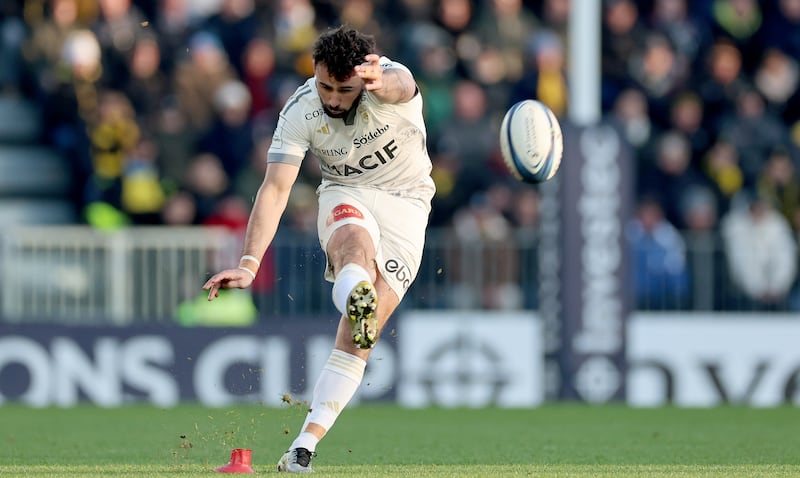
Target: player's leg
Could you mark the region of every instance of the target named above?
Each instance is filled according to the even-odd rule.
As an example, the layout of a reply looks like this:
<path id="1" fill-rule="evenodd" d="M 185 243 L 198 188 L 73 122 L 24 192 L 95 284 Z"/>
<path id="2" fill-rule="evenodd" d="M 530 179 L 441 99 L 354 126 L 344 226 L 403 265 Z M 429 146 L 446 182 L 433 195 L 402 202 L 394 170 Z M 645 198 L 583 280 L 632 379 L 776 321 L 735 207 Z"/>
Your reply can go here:
<path id="1" fill-rule="evenodd" d="M 300 433 L 278 463 L 278 471 L 302 472 L 311 471 L 311 461 L 318 443 L 322 439 L 352 398 L 362 381 L 367 360 L 372 350 L 360 348 L 353 341 L 351 324 L 348 317 L 342 316 L 337 331 L 334 349 L 319 376 L 313 391 L 309 411 Z M 377 319 L 377 338 L 399 303 L 397 295 L 379 274 L 374 284 L 377 294 L 381 297 L 375 315 Z"/>
<path id="2" fill-rule="evenodd" d="M 379 235 L 377 223 L 364 205 L 353 197 L 336 192 L 329 192 L 321 194 L 318 224 L 321 244 L 325 250 L 328 264 L 326 278 L 333 281 L 332 299 L 336 307 L 342 314 L 336 337 L 336 344 L 320 374 L 313 390 L 309 412 L 299 434 L 281 458 L 277 467 L 279 471 L 304 472 L 311 470 L 310 462 L 319 441 L 331 427 L 339 414 L 352 398 L 361 383 L 369 354 L 369 347 L 360 350 L 354 343 L 354 329 L 362 330 L 358 340 L 367 337 L 365 332 L 369 329 L 372 340 L 377 338 L 377 315 L 396 300 L 389 300 L 379 311 L 378 290 L 386 285 L 380 285 L 375 262 L 377 239 Z M 347 314 L 351 302 L 358 314 Z"/>
<path id="3" fill-rule="evenodd" d="M 360 348 L 353 342 L 348 317 L 342 317 L 338 327 L 334 349 L 316 385 L 312 396 L 311 409 L 302 428 L 304 432 L 312 433 L 319 440 L 326 434 L 359 387 L 362 379 L 365 365 L 372 350 Z M 374 284 L 381 298 L 376 315 L 378 319 L 378 330 L 382 330 L 398 305 L 399 301 L 396 295 L 380 276 Z"/>
<path id="4" fill-rule="evenodd" d="M 368 224 L 353 223 L 341 226 L 332 233 L 327 243 L 326 253 L 335 278 L 332 291 L 332 299 L 336 307 L 348 321 L 351 332 L 351 340 L 361 348 L 368 349 L 372 347 L 377 339 L 378 330 L 377 309 L 380 295 L 374 286 L 378 273 L 375 263 L 376 249 L 372 236 L 367 228 Z"/>
<path id="5" fill-rule="evenodd" d="M 320 375 L 313 391 L 310 411 L 300 433 L 279 463 L 278 469 L 284 471 L 309 471 L 311 458 L 318 442 L 327 432 L 360 386 L 372 343 L 354 342 L 354 324 L 367 322 L 368 329 L 376 331 L 371 337 L 374 344 L 416 274 L 421 259 L 427 215 L 426 208 L 392 196 L 372 197 L 359 196 L 359 201 L 350 196 L 324 192 L 320 197 L 320 214 L 318 222 L 321 243 L 327 254 L 329 266 L 326 277 L 334 282 L 333 299 L 343 316 L 338 326 L 335 347 Z M 357 304 L 365 295 L 374 299 L 377 304 L 374 312 Z M 373 210 L 383 216 L 376 219 L 364 204 L 384 204 L 383 210 Z M 371 294 L 358 289 L 365 281 L 371 289 Z M 350 312 L 350 305 L 356 305 L 355 320 Z M 363 311 L 372 312 L 371 317 Z"/>
<path id="6" fill-rule="evenodd" d="M 377 306 L 376 314 L 377 334 L 376 341 L 387 323 L 398 306 L 400 301 L 395 291 L 391 288 L 379 273 L 373 286 L 379 299 Z M 361 358 L 366 361 L 370 354 L 371 348 L 366 349 L 359 347 L 353 340 L 351 329 L 348 318 L 343 316 L 340 321 L 337 332 L 335 348 L 356 356 Z"/>

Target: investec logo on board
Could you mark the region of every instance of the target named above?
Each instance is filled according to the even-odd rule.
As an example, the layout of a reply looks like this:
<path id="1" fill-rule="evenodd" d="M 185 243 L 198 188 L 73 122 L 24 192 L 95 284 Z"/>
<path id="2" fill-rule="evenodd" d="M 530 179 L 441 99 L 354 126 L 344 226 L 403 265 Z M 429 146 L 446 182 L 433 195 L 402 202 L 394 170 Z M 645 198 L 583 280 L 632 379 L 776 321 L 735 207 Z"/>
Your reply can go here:
<path id="1" fill-rule="evenodd" d="M 561 318 L 561 349 L 558 354 L 562 381 L 561 397 L 596 403 L 625 399 L 625 326 L 630 305 L 626 297 L 625 245 L 623 231 L 632 194 L 630 150 L 614 126 L 604 123 L 587 127 L 577 127 L 567 124 L 568 133 L 573 140 L 565 143 L 565 170 L 561 177 L 561 221 L 559 234 L 565 241 L 561 264 L 554 270 L 560 279 L 558 294 L 551 290 L 549 308 L 558 312 Z"/>

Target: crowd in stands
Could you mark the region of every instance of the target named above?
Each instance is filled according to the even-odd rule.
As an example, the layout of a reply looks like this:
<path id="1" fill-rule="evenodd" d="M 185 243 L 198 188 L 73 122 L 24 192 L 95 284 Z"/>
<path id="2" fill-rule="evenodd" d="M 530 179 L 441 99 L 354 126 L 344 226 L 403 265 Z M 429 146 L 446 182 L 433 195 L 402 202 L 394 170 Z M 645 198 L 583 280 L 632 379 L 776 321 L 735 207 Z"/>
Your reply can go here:
<path id="1" fill-rule="evenodd" d="M 101 228 L 125 224 L 211 224 L 242 228 L 265 168 L 265 156 L 281 105 L 302 81 L 313 74 L 309 49 L 321 31 L 343 22 L 376 36 L 381 52 L 410 66 L 423 93 L 436 190 L 431 227 L 450 227 L 462 237 L 504 241 L 515 231 L 535 228 L 539 213 L 536 189 L 510 180 L 500 161 L 495 131 L 506 109 L 517 100 L 537 97 L 565 121 L 568 109 L 569 0 L 4 0 L 0 9 L 0 84 L 4 92 L 25 95 L 43 107 L 44 140 L 71 162 L 74 203 L 84 221 Z M 732 281 L 760 305 L 786 304 L 797 275 L 796 239 L 800 230 L 800 180 L 797 154 L 800 138 L 800 0 L 602 0 L 602 108 L 605 118 L 618 124 L 634 151 L 638 207 L 626 233 L 637 259 L 640 301 L 654 291 L 670 290 L 680 304 L 689 289 L 685 234 L 715 231 L 723 238 Z M 318 165 L 312 156 L 305 161 L 286 216 L 287 227 L 308 231 L 315 228 L 313 190 L 319 180 Z"/>

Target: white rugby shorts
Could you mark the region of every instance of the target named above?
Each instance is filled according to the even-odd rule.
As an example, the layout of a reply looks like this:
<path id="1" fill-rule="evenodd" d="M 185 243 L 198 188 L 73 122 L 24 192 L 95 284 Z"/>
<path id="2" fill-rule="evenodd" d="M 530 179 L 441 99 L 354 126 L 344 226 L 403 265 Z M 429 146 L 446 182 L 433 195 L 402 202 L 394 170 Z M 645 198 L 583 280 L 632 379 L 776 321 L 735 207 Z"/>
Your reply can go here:
<path id="1" fill-rule="evenodd" d="M 319 196 L 318 233 L 321 246 L 327 257 L 327 244 L 333 232 L 339 227 L 349 224 L 357 224 L 363 227 L 369 232 L 376 250 L 376 260 L 378 271 L 401 300 L 417 274 L 421 263 L 429 211 L 429 207 L 423 200 L 392 195 L 380 190 L 348 187 L 341 186 L 322 189 Z M 333 283 L 334 278 L 331 263 L 326 262 L 325 279 Z"/>

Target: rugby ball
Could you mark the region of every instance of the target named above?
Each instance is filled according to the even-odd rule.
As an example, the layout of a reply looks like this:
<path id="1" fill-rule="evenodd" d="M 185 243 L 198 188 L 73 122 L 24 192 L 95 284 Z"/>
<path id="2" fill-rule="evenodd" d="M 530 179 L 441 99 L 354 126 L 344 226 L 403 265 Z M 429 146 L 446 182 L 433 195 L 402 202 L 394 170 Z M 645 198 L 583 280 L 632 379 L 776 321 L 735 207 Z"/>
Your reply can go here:
<path id="1" fill-rule="evenodd" d="M 561 127 L 554 113 L 545 105 L 537 100 L 528 99 L 515 103 L 506 113 L 500 127 L 500 142 L 501 152 L 505 165 L 513 176 L 522 181 L 529 183 L 540 183 L 551 179 L 559 168 L 563 152 L 563 141 Z"/>

